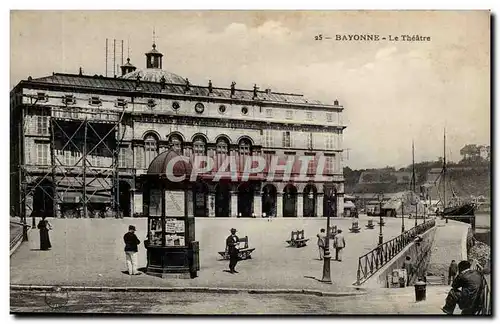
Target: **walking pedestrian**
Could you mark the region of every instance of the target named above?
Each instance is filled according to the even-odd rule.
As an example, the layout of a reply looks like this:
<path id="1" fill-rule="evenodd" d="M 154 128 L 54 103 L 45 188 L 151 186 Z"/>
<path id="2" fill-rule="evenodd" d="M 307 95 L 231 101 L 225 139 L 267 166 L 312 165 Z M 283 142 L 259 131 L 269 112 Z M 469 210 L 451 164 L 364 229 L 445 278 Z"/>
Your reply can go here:
<path id="1" fill-rule="evenodd" d="M 137 270 L 137 260 L 138 246 L 140 243 L 140 241 L 135 234 L 136 229 L 134 225 L 129 225 L 128 231 L 123 237 L 125 245 L 126 262 L 128 270 L 129 275 L 138 275 L 142 274 Z"/>
<path id="2" fill-rule="evenodd" d="M 38 224 L 37 227 L 39 229 L 40 235 L 40 250 L 47 250 L 51 249 L 51 244 L 49 234 L 49 230 L 52 230 L 52 225 L 46 220 L 46 216 L 42 216 L 42 218 Z"/>
<path id="3" fill-rule="evenodd" d="M 458 263 L 458 276 L 453 280 L 452 287 L 447 296 L 445 302 L 445 306 L 442 307 L 443 312 L 449 315 L 452 315 L 457 304 L 461 310 L 463 315 L 474 315 L 481 307 L 481 302 L 483 295 L 483 276 L 479 271 L 470 269 L 471 263 L 465 260 Z"/>
<path id="4" fill-rule="evenodd" d="M 325 229 L 321 227 L 320 231 L 321 232 L 317 234 L 318 239 L 317 243 L 319 252 L 319 260 L 323 260 L 326 243 L 326 238 Z"/>
<path id="5" fill-rule="evenodd" d="M 235 270 L 238 261 L 238 257 L 239 239 L 236 235 L 237 230 L 235 228 L 231 228 L 230 233 L 231 231 L 231 235 L 228 236 L 226 240 L 226 245 L 230 259 L 229 264 L 229 272 L 233 274 L 239 272 Z"/>
<path id="6" fill-rule="evenodd" d="M 452 260 L 449 267 L 448 278 L 448 285 L 449 285 L 453 282 L 457 275 L 458 271 L 458 266 L 455 260 Z"/>
<path id="7" fill-rule="evenodd" d="M 406 285 L 407 287 L 410 283 L 410 279 L 413 273 L 413 264 L 410 256 L 406 256 L 405 260 L 404 260 L 402 268 L 406 270 Z"/>
<path id="8" fill-rule="evenodd" d="M 336 251 L 335 258 L 337 261 L 341 262 L 342 260 L 342 253 L 343 247 L 344 249 L 346 245 L 344 237 L 341 229 L 338 229 L 337 231 L 337 235 L 335 235 L 334 240 L 334 247 Z"/>

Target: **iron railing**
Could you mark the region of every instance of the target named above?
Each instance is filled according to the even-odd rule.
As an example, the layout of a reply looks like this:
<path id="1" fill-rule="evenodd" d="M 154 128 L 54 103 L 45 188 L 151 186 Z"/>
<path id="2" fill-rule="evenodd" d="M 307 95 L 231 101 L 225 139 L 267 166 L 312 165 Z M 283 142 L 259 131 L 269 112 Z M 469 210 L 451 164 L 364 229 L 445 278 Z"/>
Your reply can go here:
<path id="1" fill-rule="evenodd" d="M 481 299 L 481 305 L 479 305 L 479 308 L 476 314 L 481 315 L 490 315 L 491 313 L 491 301 L 490 290 L 487 279 L 486 280 L 484 273 L 483 274 L 484 269 L 476 260 L 475 264 L 476 263 L 475 269 L 481 273 L 482 275 L 483 285 L 483 289 Z"/>
<path id="2" fill-rule="evenodd" d="M 435 226 L 435 220 L 430 220 L 416 226 L 396 237 L 382 244 L 365 254 L 359 257 L 358 264 L 356 285 L 359 285 L 363 283 L 373 275 L 399 253 L 409 244 L 414 241 L 417 236 L 418 235 L 422 234 L 431 228 Z"/>

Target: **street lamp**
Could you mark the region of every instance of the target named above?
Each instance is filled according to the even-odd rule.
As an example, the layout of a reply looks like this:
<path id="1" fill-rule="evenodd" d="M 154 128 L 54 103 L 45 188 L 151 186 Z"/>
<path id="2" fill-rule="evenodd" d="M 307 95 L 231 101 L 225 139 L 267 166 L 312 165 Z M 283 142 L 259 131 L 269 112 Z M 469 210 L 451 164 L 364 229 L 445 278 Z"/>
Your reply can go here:
<path id="1" fill-rule="evenodd" d="M 383 198 L 384 197 L 383 193 L 379 193 L 378 197 L 380 209 L 379 212 L 379 218 L 380 216 L 379 225 L 380 230 L 379 235 L 379 245 L 382 245 L 383 243 L 383 231 L 382 226 L 383 228 L 382 208 L 382 204 Z"/>
<path id="2" fill-rule="evenodd" d="M 328 210 L 327 217 L 327 234 L 325 240 L 324 258 L 323 271 L 323 277 L 321 282 L 332 284 L 331 278 L 330 267 L 331 258 L 329 246 L 330 245 L 329 241 L 330 231 L 330 216 L 331 212 Z M 327 200 L 328 207 L 333 205 L 334 212 L 336 216 L 337 204 L 336 202 L 337 188 L 334 186 L 326 189 L 325 193 Z"/>
<path id="3" fill-rule="evenodd" d="M 425 223 L 426 213 L 427 204 L 425 201 L 423 204 L 424 208 L 423 215 L 423 223 Z"/>

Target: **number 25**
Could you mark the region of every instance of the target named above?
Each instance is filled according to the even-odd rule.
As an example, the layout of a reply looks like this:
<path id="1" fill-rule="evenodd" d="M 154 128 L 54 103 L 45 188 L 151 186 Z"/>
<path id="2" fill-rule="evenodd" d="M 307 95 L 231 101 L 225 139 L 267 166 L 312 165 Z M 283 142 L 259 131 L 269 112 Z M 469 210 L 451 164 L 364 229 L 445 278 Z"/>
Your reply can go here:
<path id="1" fill-rule="evenodd" d="M 321 40 L 323 39 L 323 35 L 321 34 L 315 36 L 315 40 L 318 40 L 316 41 Z"/>

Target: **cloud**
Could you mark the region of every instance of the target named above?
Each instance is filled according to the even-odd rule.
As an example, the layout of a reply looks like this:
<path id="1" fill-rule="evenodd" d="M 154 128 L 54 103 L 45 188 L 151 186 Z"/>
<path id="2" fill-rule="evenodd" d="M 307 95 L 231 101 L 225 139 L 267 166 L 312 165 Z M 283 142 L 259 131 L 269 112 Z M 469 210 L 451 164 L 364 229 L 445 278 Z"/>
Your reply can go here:
<path id="1" fill-rule="evenodd" d="M 381 49 L 375 54 L 376 59 L 380 60 L 389 58 L 390 56 L 398 51 L 398 48 L 394 47 L 389 47 Z"/>
<path id="2" fill-rule="evenodd" d="M 291 30 L 283 26 L 284 25 L 280 22 L 272 20 L 267 21 L 255 29 L 257 30 L 256 31 L 260 36 L 276 38 L 274 37 L 285 37 L 291 35 Z"/>
<path id="3" fill-rule="evenodd" d="M 246 34 L 248 33 L 248 29 L 246 25 L 242 23 L 231 23 L 225 28 L 224 33 L 224 34 L 229 35 Z"/>

